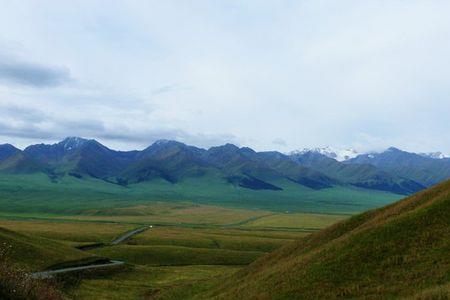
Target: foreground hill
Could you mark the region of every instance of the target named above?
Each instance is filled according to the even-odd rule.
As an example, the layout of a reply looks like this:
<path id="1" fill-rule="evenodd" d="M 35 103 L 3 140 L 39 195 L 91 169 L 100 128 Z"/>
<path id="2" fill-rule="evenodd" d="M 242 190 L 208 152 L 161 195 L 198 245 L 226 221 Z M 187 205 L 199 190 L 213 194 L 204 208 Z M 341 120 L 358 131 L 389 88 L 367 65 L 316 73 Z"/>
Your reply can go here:
<path id="1" fill-rule="evenodd" d="M 0 260 L 6 260 L 28 271 L 37 271 L 62 262 L 84 259 L 91 257 L 91 255 L 63 244 L 52 240 L 39 237 L 35 237 L 19 233 L 0 227 Z"/>
<path id="2" fill-rule="evenodd" d="M 280 249 L 258 260 L 242 271 L 227 280 L 223 280 L 205 288 L 207 290 L 190 296 L 197 299 L 211 298 L 226 299 L 321 299 L 344 298 L 369 298 L 374 299 L 403 297 L 410 298 L 424 290 L 431 289 L 450 282 L 450 181 L 391 205 L 359 215 Z M 185 291 L 165 296 L 169 298 L 182 295 Z M 449 299 L 447 298 L 434 298 L 432 294 L 430 299 Z"/>

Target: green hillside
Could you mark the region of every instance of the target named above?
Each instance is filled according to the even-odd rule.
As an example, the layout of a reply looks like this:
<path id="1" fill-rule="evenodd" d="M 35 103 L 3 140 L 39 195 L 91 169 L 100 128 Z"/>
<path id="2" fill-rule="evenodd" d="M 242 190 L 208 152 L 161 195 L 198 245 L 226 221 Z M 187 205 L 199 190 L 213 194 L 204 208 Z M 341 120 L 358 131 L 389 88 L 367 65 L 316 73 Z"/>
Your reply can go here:
<path id="1" fill-rule="evenodd" d="M 42 173 L 32 174 L 0 174 L 0 211 L 5 212 L 12 212 L 29 213 L 27 212 L 77 214 L 94 209 L 132 206 L 159 201 L 179 202 L 184 201 L 202 204 L 209 204 L 232 207 L 254 209 L 261 209 L 277 211 L 295 211 L 327 213 L 349 213 L 358 212 L 390 203 L 402 197 L 392 193 L 370 190 L 349 186 L 337 186 L 316 190 L 295 183 L 289 180 L 281 180 L 274 182 L 284 190 L 254 190 L 232 185 L 220 176 L 206 176 L 199 178 L 188 178 L 176 183 L 171 183 L 164 180 L 154 180 L 130 185 L 126 187 L 93 178 L 80 179 L 72 176 L 65 176 L 56 180 L 52 180 L 46 175 Z"/>
<path id="2" fill-rule="evenodd" d="M 228 299 L 309 299 L 364 298 L 374 299 L 387 298 L 411 298 L 425 292 L 429 299 L 447 299 L 450 295 L 446 286 L 450 281 L 450 180 L 428 190 L 386 207 L 361 214 L 304 238 L 263 257 L 228 279 L 196 285 L 193 289 L 177 289 L 168 294 L 163 294 L 160 298 L 188 298 L 203 299 L 207 298 Z"/>
<path id="3" fill-rule="evenodd" d="M 84 259 L 93 256 L 89 254 L 55 241 L 49 239 L 22 234 L 6 229 L 0 227 L 0 255 L 1 260 L 5 260 L 17 266 L 26 270 L 36 271 L 63 262 Z"/>

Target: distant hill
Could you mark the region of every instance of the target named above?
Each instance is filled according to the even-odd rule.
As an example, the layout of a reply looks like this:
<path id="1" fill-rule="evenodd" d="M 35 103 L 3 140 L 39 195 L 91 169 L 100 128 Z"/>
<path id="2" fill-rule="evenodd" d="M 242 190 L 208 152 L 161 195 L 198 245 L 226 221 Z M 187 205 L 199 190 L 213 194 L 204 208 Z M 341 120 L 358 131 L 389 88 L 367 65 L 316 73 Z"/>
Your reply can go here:
<path id="1" fill-rule="evenodd" d="M 205 150 L 178 142 L 162 140 L 156 142 L 142 151 L 133 151 L 123 152 L 111 150 L 94 140 L 72 137 L 52 145 L 41 144 L 29 146 L 22 153 L 19 149 L 12 154 L 12 150 L 4 151 L 4 158 L 0 163 L 0 171 L 18 173 L 42 172 L 55 180 L 64 176 L 71 176 L 79 178 L 90 177 L 125 186 L 131 184 L 161 179 L 174 184 L 186 179 L 212 176 L 222 178 L 229 184 L 255 190 L 282 190 L 275 181 L 285 180 L 314 189 L 321 189 L 330 187 L 336 182 L 319 172 L 309 169 L 292 162 L 289 158 L 281 153 L 276 157 L 258 153 L 249 148 L 242 148 L 229 144 Z"/>
<path id="2" fill-rule="evenodd" d="M 9 144 L 2 144 L 4 145 L 0 145 L 0 163 L 5 160 L 16 154 L 21 152 L 20 150 Z"/>
<path id="3" fill-rule="evenodd" d="M 377 167 L 393 175 L 411 179 L 425 186 L 431 186 L 445 180 L 450 178 L 450 159 L 446 158 L 440 159 L 404 151 L 392 147 L 385 151 L 380 153 L 372 153 L 361 155 L 347 161 L 348 164 L 369 164 Z"/>
<path id="4" fill-rule="evenodd" d="M 115 180 L 115 177 L 127 167 L 137 156 L 137 151 L 123 152 L 111 150 L 94 140 L 88 140 L 75 137 L 71 137 L 65 139 L 57 144 L 49 145 L 42 144 L 29 146 L 22 153 L 31 160 L 42 165 L 41 171 L 52 174 L 56 176 L 68 175 L 78 177 L 89 176 L 106 180 Z"/>
<path id="5" fill-rule="evenodd" d="M 393 174 L 369 163 L 350 163 L 340 162 L 330 158 L 320 153 L 313 151 L 291 155 L 292 159 L 301 165 L 321 172 L 327 176 L 341 182 L 350 184 L 356 186 L 371 189 L 388 191 L 406 195 L 415 193 L 426 188 L 426 186 L 410 179 Z"/>
<path id="6" fill-rule="evenodd" d="M 351 158 L 344 161 L 339 161 L 331 157 L 339 158 L 329 148 L 297 152 L 287 155 L 275 151 L 269 152 L 257 152 L 247 147 L 240 147 L 230 144 L 204 149 L 191 146 L 176 141 L 162 140 L 158 141 L 142 151 L 114 151 L 94 140 L 75 137 L 69 137 L 58 143 L 50 145 L 43 144 L 31 145 L 22 151 L 10 145 L 0 145 L 0 174 L 33 174 L 42 173 L 55 182 L 61 181 L 63 177 L 73 177 L 82 180 L 99 179 L 109 183 L 125 187 L 146 182 L 163 181 L 175 185 L 191 180 L 208 181 L 213 180 L 222 184 L 257 191 L 281 191 L 286 188 L 286 183 L 318 191 L 335 187 L 351 188 L 355 187 L 363 189 L 381 191 L 403 195 L 409 195 L 450 177 L 450 159 L 437 159 L 426 156 L 404 152 L 393 148 L 383 153 L 359 155 L 353 150 L 340 152 L 339 157 Z"/>
<path id="7" fill-rule="evenodd" d="M 260 259 L 230 278 L 222 279 L 201 288 L 197 287 L 195 295 L 184 295 L 186 299 L 192 298 L 201 299 L 330 299 L 344 298 L 383 299 L 399 298 L 410 299 L 423 293 L 428 296 L 417 299 L 447 299 L 450 295 L 450 251 L 450 180 L 435 187 L 388 206 L 358 215 L 282 248 Z"/>

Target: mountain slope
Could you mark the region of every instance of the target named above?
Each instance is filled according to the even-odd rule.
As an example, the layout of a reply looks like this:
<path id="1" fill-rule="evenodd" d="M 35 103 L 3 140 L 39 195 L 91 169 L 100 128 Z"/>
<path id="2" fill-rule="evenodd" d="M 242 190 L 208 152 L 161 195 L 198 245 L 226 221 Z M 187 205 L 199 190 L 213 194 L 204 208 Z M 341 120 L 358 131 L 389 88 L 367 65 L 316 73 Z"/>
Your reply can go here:
<path id="1" fill-rule="evenodd" d="M 276 155 L 269 155 L 265 153 L 258 153 L 249 148 L 240 148 L 231 144 L 211 148 L 206 150 L 190 146 L 174 141 L 158 141 L 140 153 L 136 161 L 131 164 L 121 175 L 124 181 L 131 183 L 138 183 L 161 178 L 172 183 L 177 183 L 188 178 L 212 177 L 221 178 L 227 184 L 255 190 L 283 190 L 277 185 L 279 181 L 287 180 L 314 189 L 330 188 L 334 182 L 319 172 L 295 164 L 286 156 L 275 151 Z"/>
<path id="2" fill-rule="evenodd" d="M 18 173 L 22 174 L 37 173 L 41 172 L 46 173 L 47 171 L 46 166 L 26 156 L 23 152 L 19 151 L 11 155 L 7 158 L 0 162 L 0 172 L 4 172 L 17 174 Z"/>
<path id="3" fill-rule="evenodd" d="M 82 180 L 99 179 L 110 183 L 128 187 L 135 184 L 161 180 L 175 185 L 187 180 L 196 179 L 205 182 L 213 180 L 223 185 L 253 190 L 280 191 L 286 187 L 286 181 L 314 190 L 319 190 L 336 187 L 351 188 L 355 187 L 404 195 L 416 192 L 431 184 L 450 177 L 450 159 L 434 159 L 399 151 L 389 151 L 395 153 L 400 152 L 402 158 L 407 156 L 413 159 L 384 158 L 387 154 L 360 156 L 343 162 L 339 162 L 326 156 L 331 154 L 320 154 L 326 150 L 301 152 L 289 156 L 275 151 L 269 152 L 258 152 L 246 147 L 240 147 L 230 144 L 214 147 L 207 150 L 187 145 L 176 141 L 160 140 L 142 151 L 117 151 L 110 149 L 96 141 L 75 137 L 69 137 L 58 143 L 50 145 L 43 144 L 33 145 L 21 151 L 10 145 L 0 145 L 0 173 L 21 174 L 44 173 L 55 183 L 62 182 L 64 177 L 75 177 Z"/>
<path id="4" fill-rule="evenodd" d="M 300 154 L 291 155 L 291 159 L 303 166 L 316 170 L 318 170 L 327 176 L 343 183 L 347 183 L 359 187 L 377 190 L 389 191 L 397 194 L 408 195 L 417 192 L 426 188 L 426 187 L 410 179 L 393 175 L 377 167 L 370 164 L 359 164 L 355 163 L 351 164 L 342 163 L 317 152 L 310 151 Z"/>
<path id="5" fill-rule="evenodd" d="M 423 290 L 450 282 L 450 185 L 449 181 L 391 205 L 359 215 L 314 234 L 265 256 L 230 278 L 216 282 L 213 287 L 192 298 L 245 299 L 320 299 L 343 298 L 369 298 L 373 299 L 399 297 L 409 297 Z"/>
<path id="6" fill-rule="evenodd" d="M 292 181 L 309 187 L 313 189 L 317 189 L 328 188 L 339 183 L 338 181 L 334 180 L 319 170 L 304 166 L 299 165 L 290 159 L 289 157 L 278 152 L 262 152 L 257 154 L 259 160 L 267 164 L 271 168 L 275 170 L 284 176 L 288 179 Z"/>
<path id="7" fill-rule="evenodd" d="M 423 156 L 418 154 L 406 152 L 392 147 L 381 153 L 373 153 L 361 155 L 347 161 L 345 163 L 354 164 L 370 164 L 394 175 L 411 179 L 425 186 L 430 186 L 450 178 L 450 159 L 437 159 Z"/>
<path id="8" fill-rule="evenodd" d="M 137 151 L 123 152 L 111 150 L 94 140 L 90 140 L 74 137 L 69 137 L 56 144 L 50 145 L 40 144 L 27 147 L 23 153 L 28 157 L 44 165 L 55 174 L 62 176 L 66 174 L 80 178 L 86 176 L 108 180 L 113 180 L 112 178 L 125 169 L 128 164 L 130 164 L 137 155 Z"/>
<path id="9" fill-rule="evenodd" d="M 5 160 L 14 155 L 20 152 L 20 150 L 9 144 L 2 144 L 4 145 L 0 145 L 0 163 Z"/>

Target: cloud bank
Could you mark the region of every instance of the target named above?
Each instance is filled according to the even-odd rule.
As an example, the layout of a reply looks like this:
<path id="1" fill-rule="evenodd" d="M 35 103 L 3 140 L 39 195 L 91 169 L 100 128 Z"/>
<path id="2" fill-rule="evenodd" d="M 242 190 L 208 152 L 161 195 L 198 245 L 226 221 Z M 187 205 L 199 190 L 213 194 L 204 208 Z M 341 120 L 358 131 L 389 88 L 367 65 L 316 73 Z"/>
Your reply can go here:
<path id="1" fill-rule="evenodd" d="M 61 85 L 70 81 L 70 73 L 68 69 L 60 67 L 53 67 L 40 65 L 38 64 L 20 61 L 11 57 L 0 56 L 0 82 L 8 84 L 15 84 L 39 88 L 46 87 L 53 87 Z"/>
<path id="2" fill-rule="evenodd" d="M 176 139 L 199 146 L 210 146 L 228 141 L 262 150 L 288 151 L 296 148 L 322 146 L 353 147 L 359 150 L 377 150 L 391 146 L 417 152 L 440 151 L 450 153 L 450 140 L 445 138 L 449 130 L 450 54 L 450 3 L 442 1 L 237 1 L 153 1 L 141 2 L 79 1 L 70 4 L 48 0 L 38 4 L 32 1 L 4 2 L 0 17 L 0 142 L 14 142 L 21 145 L 46 139 L 52 140 L 75 135 L 97 138 L 119 149 L 142 148 L 159 138 Z"/>

